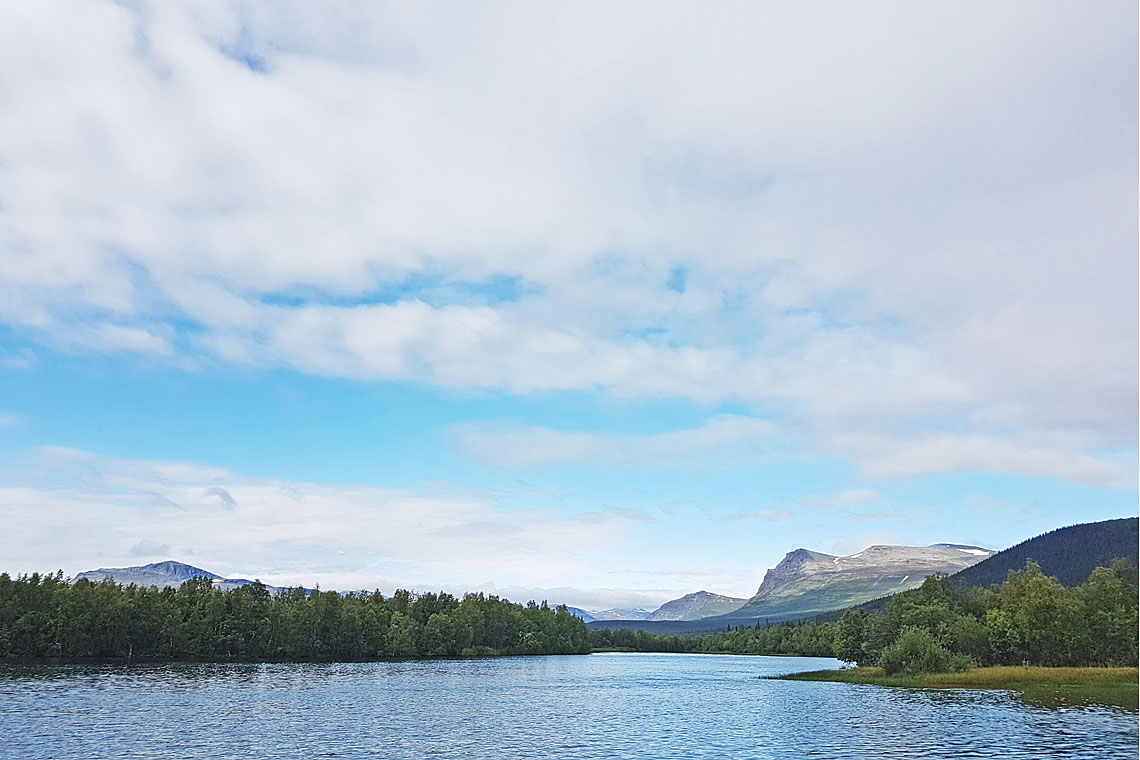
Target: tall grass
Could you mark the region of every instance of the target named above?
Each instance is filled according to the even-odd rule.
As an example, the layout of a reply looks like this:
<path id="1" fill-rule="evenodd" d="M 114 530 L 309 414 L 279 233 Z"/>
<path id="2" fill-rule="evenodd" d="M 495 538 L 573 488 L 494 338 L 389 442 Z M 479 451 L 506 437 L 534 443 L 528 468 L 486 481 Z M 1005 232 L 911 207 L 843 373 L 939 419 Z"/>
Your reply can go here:
<path id="1" fill-rule="evenodd" d="M 786 680 L 827 681 L 909 688 L 966 688 L 1008 690 L 1022 692 L 1025 701 L 1033 704 L 1052 707 L 1070 704 L 1095 704 L 1117 706 L 1136 711 L 1140 705 L 1140 669 L 1133 667 L 1073 667 L 995 666 L 968 670 L 963 672 L 913 675 L 886 675 L 880 667 L 863 667 L 792 674 L 780 677 Z"/>

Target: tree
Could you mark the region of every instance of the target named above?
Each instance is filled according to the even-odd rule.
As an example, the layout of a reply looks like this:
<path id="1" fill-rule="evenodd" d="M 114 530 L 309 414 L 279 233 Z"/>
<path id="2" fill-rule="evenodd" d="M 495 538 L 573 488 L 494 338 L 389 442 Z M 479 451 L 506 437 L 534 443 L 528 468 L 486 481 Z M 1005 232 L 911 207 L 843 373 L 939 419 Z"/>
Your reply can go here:
<path id="1" fill-rule="evenodd" d="M 401 612 L 393 612 L 386 637 L 387 645 L 387 655 L 398 657 L 416 656 L 419 652 L 420 626 L 414 619 Z"/>
<path id="2" fill-rule="evenodd" d="M 941 645 L 929 631 L 916 627 L 906 627 L 901 632 L 898 640 L 884 648 L 879 664 L 887 675 L 904 674 L 934 673 L 965 670 L 973 664 L 966 658 L 954 656 Z"/>
<path id="3" fill-rule="evenodd" d="M 851 609 L 846 611 L 838 624 L 835 636 L 834 656 L 838 659 L 860 665 L 866 665 L 872 661 L 864 647 L 868 634 L 870 615 L 865 610 L 857 609 Z"/>

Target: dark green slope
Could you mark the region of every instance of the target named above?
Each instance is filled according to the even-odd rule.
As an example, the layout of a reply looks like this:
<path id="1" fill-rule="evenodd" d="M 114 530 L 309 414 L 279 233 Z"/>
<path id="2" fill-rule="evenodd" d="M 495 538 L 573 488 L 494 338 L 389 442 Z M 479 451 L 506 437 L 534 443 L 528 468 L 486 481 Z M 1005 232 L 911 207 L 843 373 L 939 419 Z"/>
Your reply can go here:
<path id="1" fill-rule="evenodd" d="M 1086 582 L 1095 567 L 1109 566 L 1114 559 L 1125 558 L 1135 565 L 1140 565 L 1140 518 L 1130 517 L 1063 527 L 1023 541 L 949 577 L 958 586 L 983 588 L 1004 582 L 1011 570 L 1025 570 L 1027 560 L 1035 561 L 1046 575 L 1056 577 L 1065 587 L 1074 587 Z M 850 607 L 875 614 L 886 608 L 893 595 L 888 595 Z M 841 619 L 845 609 L 817 615 L 814 619 L 822 622 Z"/>
<path id="2" fill-rule="evenodd" d="M 984 587 L 1005 581 L 1010 570 L 1025 570 L 1027 560 L 1032 560 L 1040 566 L 1046 575 L 1057 577 L 1064 586 L 1075 587 L 1087 581 L 1093 569 L 1099 566 L 1109 566 L 1114 559 L 1123 558 L 1140 565 L 1140 518 L 1132 517 L 1063 527 L 1027 540 L 950 576 L 956 584 L 967 587 Z"/>

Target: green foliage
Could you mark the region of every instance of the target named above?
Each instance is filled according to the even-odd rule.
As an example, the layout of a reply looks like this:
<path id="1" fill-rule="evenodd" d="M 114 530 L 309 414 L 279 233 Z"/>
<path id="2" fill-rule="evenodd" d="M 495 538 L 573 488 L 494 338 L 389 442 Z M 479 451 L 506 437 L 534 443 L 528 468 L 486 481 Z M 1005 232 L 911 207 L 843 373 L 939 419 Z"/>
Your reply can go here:
<path id="1" fill-rule="evenodd" d="M 898 639 L 884 649 L 881 655 L 879 664 L 886 675 L 955 672 L 966 670 L 974 664 L 969 658 L 954 655 L 942 646 L 927 629 L 908 625 L 901 632 Z"/>
<path id="2" fill-rule="evenodd" d="M 15 578 L 0 573 L 0 658 L 11 660 L 61 659 L 194 660 L 366 660 L 393 657 L 456 656 L 463 654 L 526 654 L 583 653 L 590 650 L 590 635 L 583 622 L 566 611 L 532 603 L 525 607 L 492 596 L 468 595 L 461 601 L 446 593 L 419 595 L 400 589 L 388 600 L 381 593 L 351 594 L 293 589 L 272 596 L 260 582 L 222 592 L 206 578 L 190 579 L 177 589 L 144 588 L 83 580 L 70 584 L 59 574 L 43 576 L 36 574 Z"/>
<path id="3" fill-rule="evenodd" d="M 985 590 L 956 588 L 945 576 L 929 576 L 918 589 L 891 597 L 879 613 L 851 609 L 837 622 L 808 621 L 740 627 L 699 636 L 672 636 L 632 630 L 591 630 L 565 609 L 532 603 L 523 606 L 482 594 L 470 594 L 459 600 L 448 594 L 351 594 L 293 589 L 271 596 L 260 582 L 223 592 L 203 577 L 187 581 L 177 590 L 115 585 L 112 581 L 68 583 L 61 573 L 0 578 L 0 657 L 8 660 L 109 658 L 135 660 L 366 660 L 393 657 L 442 657 L 475 655 L 587 653 L 591 648 L 630 651 L 830 656 L 864 665 L 879 663 L 894 673 L 917 673 L 959 669 L 974 661 L 983 665 L 1136 666 L 1138 646 L 1138 585 L 1136 565 L 1120 560 L 1108 568 L 1096 568 L 1084 585 L 1066 589 L 1031 562 L 998 586 Z"/>
<path id="4" fill-rule="evenodd" d="M 836 624 L 834 656 L 861 665 L 880 664 L 888 674 L 952 671 L 972 662 L 984 665 L 1095 666 L 1136 666 L 1138 643 L 1138 587 L 1136 566 L 1125 560 L 1118 560 L 1109 568 L 1096 568 L 1085 584 L 1067 589 L 1055 578 L 1045 575 L 1036 563 L 1028 561 L 1024 570 L 1010 571 L 1005 582 L 985 590 L 955 587 L 945 576 L 929 576 L 918 590 L 892 596 L 877 614 L 852 609 Z"/>
<path id="5" fill-rule="evenodd" d="M 1115 558 L 1124 558 L 1135 567 L 1140 561 L 1140 518 L 1132 517 L 1070 526 L 1058 529 L 1031 539 L 1005 550 L 955 574 L 955 582 L 965 586 L 982 587 L 1002 583 L 1010 571 L 1023 569 L 1029 559 L 1040 565 L 1047 575 L 1057 578 L 1063 586 L 1074 587 L 1084 583 L 1096 567 L 1110 565 Z"/>
<path id="6" fill-rule="evenodd" d="M 862 665 L 868 664 L 868 654 L 864 647 L 867 638 L 870 625 L 870 615 L 866 611 L 855 609 L 846 611 L 837 626 L 834 643 L 834 655 L 837 659 Z"/>
<path id="7" fill-rule="evenodd" d="M 810 621 L 772 625 L 743 626 L 704 635 L 676 635 L 654 634 L 638 630 L 610 630 L 602 628 L 590 631 L 592 646 L 596 649 L 645 652 L 678 652 L 819 656 L 832 656 L 836 624 Z"/>

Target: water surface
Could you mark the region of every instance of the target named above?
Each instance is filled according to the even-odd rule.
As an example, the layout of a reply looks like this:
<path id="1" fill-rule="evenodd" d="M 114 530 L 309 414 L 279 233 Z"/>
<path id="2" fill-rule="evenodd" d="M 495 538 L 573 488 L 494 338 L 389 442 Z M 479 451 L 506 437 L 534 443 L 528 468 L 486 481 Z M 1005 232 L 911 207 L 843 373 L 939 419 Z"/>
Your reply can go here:
<path id="1" fill-rule="evenodd" d="M 1028 706 L 1006 692 L 907 690 L 848 684 L 762 680 L 760 676 L 837 666 L 831 659 L 682 655 L 600 655 L 354 664 L 188 665 L 116 667 L 62 666 L 0 669 L 0 758 L 150 758 L 564 758 L 578 760 L 628 758 L 1081 758 L 1100 760 L 1136 757 L 1139 741 L 1136 714 L 1113 708 L 1079 707 L 1052 709 Z"/>

